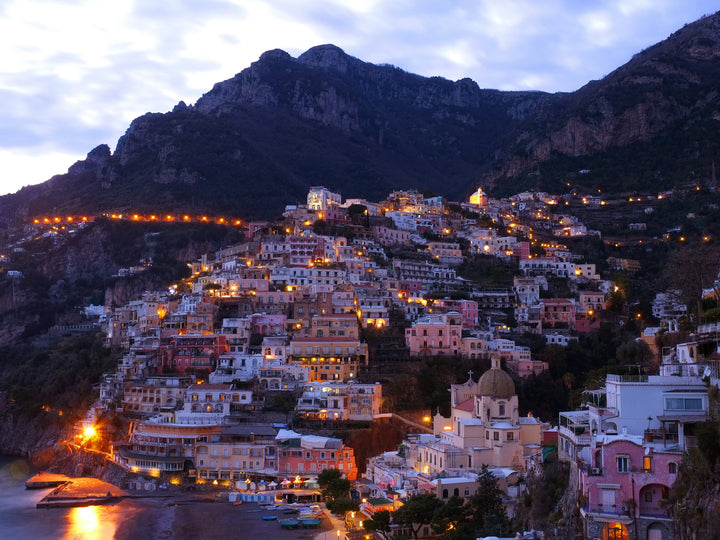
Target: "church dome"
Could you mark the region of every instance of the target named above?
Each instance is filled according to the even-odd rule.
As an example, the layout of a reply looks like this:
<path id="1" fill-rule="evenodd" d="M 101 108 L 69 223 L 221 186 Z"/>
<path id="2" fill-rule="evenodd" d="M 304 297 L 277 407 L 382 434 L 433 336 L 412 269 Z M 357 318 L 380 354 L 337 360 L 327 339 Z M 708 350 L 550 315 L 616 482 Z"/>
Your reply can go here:
<path id="1" fill-rule="evenodd" d="M 508 373 L 501 369 L 499 357 L 494 356 L 491 360 L 492 364 L 490 369 L 483 374 L 478 381 L 477 386 L 477 394 L 480 396 L 485 396 L 493 398 L 502 398 L 506 399 L 516 394 L 514 383 L 511 377 Z"/>

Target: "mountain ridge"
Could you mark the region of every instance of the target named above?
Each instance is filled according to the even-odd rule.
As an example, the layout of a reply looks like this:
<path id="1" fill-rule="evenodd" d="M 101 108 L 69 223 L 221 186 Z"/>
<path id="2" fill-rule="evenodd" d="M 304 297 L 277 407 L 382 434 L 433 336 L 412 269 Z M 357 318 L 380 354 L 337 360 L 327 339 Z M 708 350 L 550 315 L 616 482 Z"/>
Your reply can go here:
<path id="1" fill-rule="evenodd" d="M 481 88 L 467 77 L 456 81 L 408 73 L 394 66 L 365 63 L 332 44 L 317 45 L 295 58 L 280 49 L 271 50 L 230 79 L 217 83 L 191 106 L 181 102 L 168 113 L 148 113 L 133 120 L 112 153 L 107 145 L 99 145 L 63 175 L 0 198 L 0 208 L 18 218 L 53 210 L 157 209 L 161 211 L 230 210 L 255 218 L 277 215 L 285 204 L 303 201 L 309 185 L 327 185 L 349 196 L 380 197 L 389 190 L 407 187 L 424 188 L 461 200 L 479 185 L 492 192 L 532 188 L 558 190 L 569 177 L 591 189 L 641 189 L 648 185 L 666 188 L 688 181 L 709 181 L 712 157 L 720 148 L 710 135 L 720 117 L 717 86 L 720 78 L 720 15 L 714 14 L 681 28 L 667 39 L 640 52 L 610 74 L 571 93 L 509 92 Z M 579 180 L 575 173 L 580 167 L 594 172 Z"/>

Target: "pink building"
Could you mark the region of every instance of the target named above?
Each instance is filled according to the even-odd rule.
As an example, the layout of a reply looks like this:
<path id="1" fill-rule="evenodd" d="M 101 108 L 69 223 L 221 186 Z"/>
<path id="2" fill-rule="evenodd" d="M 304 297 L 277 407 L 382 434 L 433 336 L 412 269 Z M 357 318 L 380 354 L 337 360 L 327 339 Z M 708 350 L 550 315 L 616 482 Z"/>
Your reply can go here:
<path id="1" fill-rule="evenodd" d="M 476 328 L 478 324 L 478 302 L 471 300 L 461 300 L 439 299 L 434 301 L 434 305 L 449 310 L 456 311 L 461 314 L 462 326 L 465 329 Z"/>
<path id="2" fill-rule="evenodd" d="M 522 241 L 524 242 L 519 242 L 513 247 L 512 252 L 513 252 L 512 257 L 519 260 L 525 260 L 530 258 L 530 246 L 528 241 Z"/>
<path id="3" fill-rule="evenodd" d="M 541 319 L 543 326 L 567 325 L 567 328 L 574 329 L 576 322 L 576 307 L 573 300 L 565 298 L 553 298 L 549 299 L 545 299 L 541 301 Z"/>
<path id="4" fill-rule="evenodd" d="M 461 351 L 462 345 L 461 341 L 462 333 L 462 328 L 460 314 L 455 311 L 444 314 L 426 316 L 420 319 L 405 331 L 406 344 L 410 350 L 410 356 L 458 355 Z"/>
<path id="5" fill-rule="evenodd" d="M 228 351 L 227 338 L 223 335 L 208 335 L 193 334 L 189 335 L 177 335 L 170 338 L 169 343 L 161 345 L 159 349 L 159 358 L 158 373 L 177 373 L 182 374 L 188 371 L 200 370 L 213 371 L 217 365 L 218 357 Z"/>
<path id="6" fill-rule="evenodd" d="M 254 314 L 250 317 L 251 323 L 251 332 L 266 335 L 275 335 L 283 333 L 287 317 L 283 314 Z"/>
<path id="7" fill-rule="evenodd" d="M 303 479 L 316 479 L 322 470 L 334 468 L 338 470 L 350 481 L 356 480 L 358 471 L 356 466 L 353 448 L 344 444 L 341 439 L 310 435 L 304 435 L 288 430 L 282 429 L 278 434 L 276 438 L 278 449 L 278 476 L 293 480 L 297 475 Z"/>
<path id="8" fill-rule="evenodd" d="M 508 370 L 512 371 L 519 376 L 524 378 L 532 375 L 536 376 L 548 370 L 548 363 L 546 362 L 535 360 L 521 359 L 519 360 L 506 360 L 506 365 Z"/>
<path id="9" fill-rule="evenodd" d="M 641 437 L 624 435 L 608 435 L 599 440 L 600 446 L 593 453 L 594 465 L 579 470 L 579 487 L 584 504 L 581 510 L 585 524 L 585 537 L 624 540 L 631 538 L 641 538 L 651 540 L 662 540 L 674 538 L 673 524 L 663 505 L 668 498 L 671 487 L 675 480 L 682 456 L 679 452 L 666 451 L 654 444 L 644 444 Z"/>

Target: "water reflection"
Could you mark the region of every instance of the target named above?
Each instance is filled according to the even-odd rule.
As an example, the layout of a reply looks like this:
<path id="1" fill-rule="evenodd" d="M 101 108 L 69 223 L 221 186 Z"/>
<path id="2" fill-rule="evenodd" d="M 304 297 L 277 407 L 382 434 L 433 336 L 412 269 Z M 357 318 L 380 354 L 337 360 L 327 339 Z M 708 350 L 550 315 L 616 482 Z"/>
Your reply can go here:
<path id="1" fill-rule="evenodd" d="M 114 537 L 116 529 L 116 516 L 110 515 L 105 506 L 88 506 L 84 507 L 77 507 L 70 509 L 68 516 L 68 530 L 64 540 L 105 540 Z"/>

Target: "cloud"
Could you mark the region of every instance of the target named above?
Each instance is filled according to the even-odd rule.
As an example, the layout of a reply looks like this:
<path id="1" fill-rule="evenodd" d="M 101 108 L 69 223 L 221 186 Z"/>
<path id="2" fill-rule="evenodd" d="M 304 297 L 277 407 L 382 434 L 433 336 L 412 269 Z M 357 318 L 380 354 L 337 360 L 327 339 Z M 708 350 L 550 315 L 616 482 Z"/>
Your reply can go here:
<path id="1" fill-rule="evenodd" d="M 217 82 L 231 77 L 256 60 L 264 50 L 280 48 L 295 56 L 320 43 L 334 43 L 355 57 L 378 64 L 387 63 L 424 76 L 441 76 L 452 80 L 469 77 L 485 88 L 572 91 L 622 65 L 638 52 L 713 9 L 713 1 L 678 2 L 674 0 L 598 0 L 590 3 L 571 0 L 514 0 L 506 3 L 493 0 L 358 0 L 350 3 L 344 0 L 169 0 L 165 2 L 76 0 L 71 3 L 49 0 L 7 0 L 0 5 L 0 89 L 0 156 L 1 192 L 15 191 L 20 185 L 45 180 L 52 175 L 27 165 L 27 156 L 35 155 L 35 166 L 44 161 L 54 168 L 62 155 L 70 161 L 54 172 L 61 172 L 99 143 L 114 145 L 133 119 L 149 111 L 166 112 L 181 100 L 192 103 Z"/>

